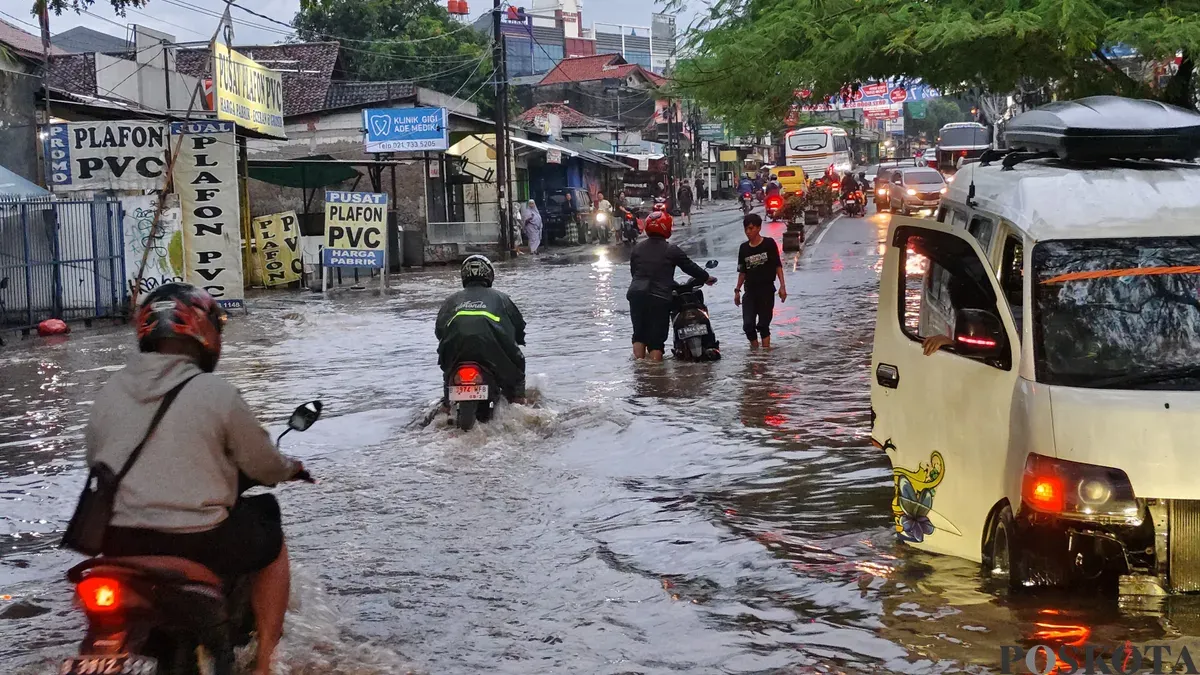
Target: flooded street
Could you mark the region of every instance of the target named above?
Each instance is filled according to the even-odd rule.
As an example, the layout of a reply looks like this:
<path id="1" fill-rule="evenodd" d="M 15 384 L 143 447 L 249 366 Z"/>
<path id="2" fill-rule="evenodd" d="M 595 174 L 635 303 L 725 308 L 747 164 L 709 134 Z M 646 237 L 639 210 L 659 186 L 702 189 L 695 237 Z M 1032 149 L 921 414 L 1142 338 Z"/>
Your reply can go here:
<path id="1" fill-rule="evenodd" d="M 390 296 L 270 294 L 251 302 L 251 316 L 232 319 L 220 370 L 275 429 L 296 404 L 319 397 L 326 414 L 310 431 L 286 437 L 283 450 L 302 459 L 320 483 L 277 488 L 294 567 L 294 600 L 280 657 L 282 673 L 639 673 L 978 672 L 998 669 L 1001 645 L 1062 642 L 1170 642 L 1200 635 L 1195 598 L 1171 598 L 1162 611 L 1140 615 L 1104 599 L 1035 595 L 1013 600 L 983 583 L 976 564 L 901 549 L 891 530 L 892 475 L 885 454 L 870 445 L 869 365 L 885 217 L 837 220 L 816 234 L 803 254 L 784 257 L 790 297 L 776 309 L 774 351 L 749 353 L 733 298 L 741 211 L 710 209 L 694 226 L 677 228 L 674 239 L 696 260 L 717 259 L 719 284 L 705 291 L 725 359 L 713 364 L 636 364 L 629 358 L 628 264 L 621 248 L 580 256 L 554 255 L 500 266 L 496 287 L 511 294 L 528 321 L 528 382 L 542 394 L 537 406 L 503 408 L 496 421 L 467 433 L 419 424 L 440 393 L 433 320 L 441 300 L 460 286 L 455 269 L 396 276 Z M 81 558 L 56 546 L 84 481 L 82 433 L 92 395 L 134 347 L 130 329 L 81 330 L 59 344 L 16 340 L 0 352 L 0 672 L 43 673 L 72 650 L 84 631 L 63 572 Z"/>

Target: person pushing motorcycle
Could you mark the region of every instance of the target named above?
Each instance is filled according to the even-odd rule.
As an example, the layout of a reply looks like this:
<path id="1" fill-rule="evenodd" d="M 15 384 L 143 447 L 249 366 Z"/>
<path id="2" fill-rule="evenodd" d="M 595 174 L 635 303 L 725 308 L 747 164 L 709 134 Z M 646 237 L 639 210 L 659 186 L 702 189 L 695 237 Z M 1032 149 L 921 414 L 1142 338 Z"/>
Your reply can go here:
<path id="1" fill-rule="evenodd" d="M 435 326 L 435 335 L 439 341 L 438 362 L 444 374 L 443 404 L 447 403 L 446 388 L 455 365 L 464 362 L 478 363 L 494 376 L 506 398 L 512 403 L 523 403 L 525 399 L 525 359 L 520 347 L 525 344 L 525 322 L 518 308 L 508 295 L 493 288 L 495 269 L 489 259 L 481 255 L 472 255 L 463 262 L 460 271 L 463 287 L 444 301 L 439 311 Z"/>
<path id="2" fill-rule="evenodd" d="M 645 230 L 648 238 L 635 245 L 631 253 L 630 264 L 632 279 L 627 295 L 633 327 L 632 346 L 635 360 L 648 357 L 653 361 L 662 361 L 666 343 L 670 332 L 670 318 L 675 269 L 679 268 L 692 277 L 711 285 L 716 283 L 716 278 L 694 262 L 677 246 L 666 241 L 672 233 L 673 221 L 663 204 L 656 204 L 646 223 Z"/>

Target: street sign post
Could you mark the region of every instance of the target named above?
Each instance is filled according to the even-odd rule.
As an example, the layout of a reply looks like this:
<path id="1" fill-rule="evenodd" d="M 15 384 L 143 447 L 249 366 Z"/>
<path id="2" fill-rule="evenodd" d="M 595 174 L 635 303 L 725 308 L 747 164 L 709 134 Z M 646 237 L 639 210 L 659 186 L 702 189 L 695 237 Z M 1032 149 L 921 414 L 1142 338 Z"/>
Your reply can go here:
<path id="1" fill-rule="evenodd" d="M 381 269 L 381 294 L 386 290 L 387 238 L 387 194 L 358 192 L 327 191 L 325 195 L 326 207 L 326 219 L 324 245 L 321 258 L 322 266 L 322 293 L 326 292 L 328 283 L 327 268 L 336 267 Z"/>

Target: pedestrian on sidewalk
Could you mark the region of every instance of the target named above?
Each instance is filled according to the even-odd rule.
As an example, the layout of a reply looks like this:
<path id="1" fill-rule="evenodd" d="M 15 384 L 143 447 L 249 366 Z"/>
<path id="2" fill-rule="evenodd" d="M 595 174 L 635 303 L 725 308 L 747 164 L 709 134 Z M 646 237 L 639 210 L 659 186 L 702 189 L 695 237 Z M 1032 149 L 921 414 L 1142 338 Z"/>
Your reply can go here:
<path id="1" fill-rule="evenodd" d="M 702 178 L 703 177 L 697 176 L 695 180 L 695 193 L 697 206 L 702 207 L 706 198 L 704 187 L 706 187 Z"/>
<path id="2" fill-rule="evenodd" d="M 679 204 L 682 216 L 686 220 L 686 224 L 690 226 L 691 224 L 690 214 L 693 202 L 693 196 L 692 189 L 688 183 L 684 181 L 679 189 Z"/>
<path id="3" fill-rule="evenodd" d="M 535 200 L 531 198 L 527 204 L 523 219 L 525 234 L 527 238 L 531 254 L 537 255 L 540 244 L 543 226 L 542 219 Z"/>
<path id="4" fill-rule="evenodd" d="M 762 219 L 757 213 L 746 214 L 743 220 L 747 241 L 740 246 L 738 257 L 738 278 L 733 301 L 743 309 L 743 328 L 752 348 L 758 348 L 760 343 L 767 348 L 771 347 L 770 326 L 774 309 L 775 281 L 779 282 L 778 296 L 782 302 L 786 301 L 787 293 L 778 244 L 771 238 L 761 236 Z M 741 297 L 744 285 L 746 293 L 745 298 Z"/>

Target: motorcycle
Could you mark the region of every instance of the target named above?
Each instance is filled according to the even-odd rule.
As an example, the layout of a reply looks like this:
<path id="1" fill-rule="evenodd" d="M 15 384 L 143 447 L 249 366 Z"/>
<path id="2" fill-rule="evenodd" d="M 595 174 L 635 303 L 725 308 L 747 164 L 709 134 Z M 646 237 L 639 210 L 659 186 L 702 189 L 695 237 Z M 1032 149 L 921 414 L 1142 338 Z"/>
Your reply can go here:
<path id="1" fill-rule="evenodd" d="M 596 240 L 607 245 L 611 239 L 611 231 L 609 223 L 611 215 L 608 211 L 598 211 L 595 214 L 594 225 Z"/>
<path id="2" fill-rule="evenodd" d="M 752 194 L 748 192 L 743 192 L 740 200 L 742 208 L 744 214 L 749 214 L 752 208 L 753 200 Z"/>
<path id="3" fill-rule="evenodd" d="M 851 217 L 861 217 L 865 215 L 865 199 L 863 191 L 859 190 L 844 197 L 843 196 L 842 205 L 843 213 Z"/>
<path id="4" fill-rule="evenodd" d="M 694 278 L 682 284 L 675 284 L 672 288 L 672 302 L 671 313 L 674 339 L 673 354 L 676 359 L 688 361 L 714 361 L 720 359 L 719 343 L 716 339 L 700 287 L 705 283 Z M 705 268 L 712 269 L 718 265 L 718 261 L 712 260 L 706 263 Z"/>
<path id="5" fill-rule="evenodd" d="M 631 244 L 635 243 L 639 236 L 641 231 L 641 227 L 636 216 L 626 208 L 621 207 L 622 216 L 621 241 L 627 244 Z"/>
<path id="6" fill-rule="evenodd" d="M 783 207 L 784 201 L 782 195 L 772 195 L 767 198 L 765 210 L 768 220 L 776 220 Z"/>
<path id="7" fill-rule="evenodd" d="M 463 362 L 455 365 L 447 387 L 447 398 L 451 407 L 451 418 L 459 429 L 469 432 L 477 422 L 486 423 L 491 420 L 502 393 L 494 376 L 481 364 L 470 362 Z"/>
<path id="8" fill-rule="evenodd" d="M 756 188 L 754 195 L 755 200 L 759 203 L 764 203 L 765 199 L 765 190 L 762 188 Z"/>
<path id="9" fill-rule="evenodd" d="M 88 627 L 77 656 L 65 660 L 58 671 L 62 675 L 113 673 L 136 675 L 233 675 L 235 667 L 234 649 L 249 644 L 255 624 L 250 602 L 250 577 L 223 579 L 206 567 L 188 559 L 165 556 L 141 556 L 119 557 L 97 556 L 76 565 L 66 574 L 85 613 Z M 316 400 L 297 407 L 276 442 L 276 447 L 289 431 L 306 431 L 320 416 L 323 405 Z M 239 475 L 239 493 L 259 485 L 244 475 Z M 302 471 L 292 479 L 315 483 L 308 471 Z"/>

